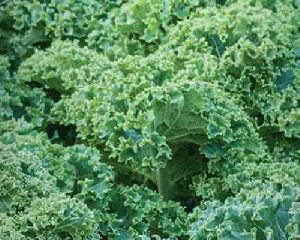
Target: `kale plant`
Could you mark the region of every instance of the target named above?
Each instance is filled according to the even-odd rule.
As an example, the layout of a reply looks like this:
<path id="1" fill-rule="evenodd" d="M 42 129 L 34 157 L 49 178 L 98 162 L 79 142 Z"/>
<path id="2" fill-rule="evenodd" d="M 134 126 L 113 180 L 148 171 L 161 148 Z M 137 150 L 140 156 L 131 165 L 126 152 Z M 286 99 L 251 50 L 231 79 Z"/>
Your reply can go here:
<path id="1" fill-rule="evenodd" d="M 25 0 L 1 0 L 0 6 L 0 239 L 8 240 L 35 239 L 46 240 L 147 239 L 212 240 L 300 240 L 300 2 L 292 0 Z"/>

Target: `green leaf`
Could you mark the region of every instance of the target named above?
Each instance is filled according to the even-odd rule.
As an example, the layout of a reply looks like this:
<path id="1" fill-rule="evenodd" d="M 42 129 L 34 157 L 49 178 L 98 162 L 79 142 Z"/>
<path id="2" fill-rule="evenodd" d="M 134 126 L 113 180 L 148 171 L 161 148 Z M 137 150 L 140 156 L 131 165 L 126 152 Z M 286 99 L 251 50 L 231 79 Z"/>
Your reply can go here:
<path id="1" fill-rule="evenodd" d="M 294 74 L 292 70 L 290 69 L 284 72 L 282 72 L 282 73 L 278 79 L 277 78 L 276 85 L 277 91 L 281 91 L 287 88 L 294 83 Z"/>

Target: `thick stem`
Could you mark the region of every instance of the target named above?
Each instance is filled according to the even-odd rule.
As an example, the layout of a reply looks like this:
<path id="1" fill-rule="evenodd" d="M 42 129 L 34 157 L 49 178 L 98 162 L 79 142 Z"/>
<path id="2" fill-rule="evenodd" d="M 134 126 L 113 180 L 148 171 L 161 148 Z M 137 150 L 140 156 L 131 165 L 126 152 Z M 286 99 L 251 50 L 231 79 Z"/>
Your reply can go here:
<path id="1" fill-rule="evenodd" d="M 169 177 L 169 175 L 166 168 L 161 168 L 156 171 L 156 182 L 158 190 L 158 191 L 165 200 L 171 200 L 172 198 L 171 183 Z"/>

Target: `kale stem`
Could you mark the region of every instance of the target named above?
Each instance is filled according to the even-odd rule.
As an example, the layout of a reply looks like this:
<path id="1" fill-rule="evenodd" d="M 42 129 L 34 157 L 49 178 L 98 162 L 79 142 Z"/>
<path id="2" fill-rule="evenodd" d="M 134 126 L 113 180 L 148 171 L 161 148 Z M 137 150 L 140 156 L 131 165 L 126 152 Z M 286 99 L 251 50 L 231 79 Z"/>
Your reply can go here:
<path id="1" fill-rule="evenodd" d="M 158 190 L 158 191 L 165 200 L 169 200 L 172 198 L 171 187 L 171 183 L 169 177 L 169 175 L 166 168 L 161 168 L 156 171 L 156 182 Z"/>

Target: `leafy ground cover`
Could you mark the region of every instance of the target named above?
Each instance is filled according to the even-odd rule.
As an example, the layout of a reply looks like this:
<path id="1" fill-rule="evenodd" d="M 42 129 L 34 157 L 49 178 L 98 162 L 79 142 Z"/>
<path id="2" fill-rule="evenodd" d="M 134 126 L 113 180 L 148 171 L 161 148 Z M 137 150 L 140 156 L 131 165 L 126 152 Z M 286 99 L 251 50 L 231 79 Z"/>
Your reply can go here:
<path id="1" fill-rule="evenodd" d="M 110 239 L 115 240 L 146 239 L 239 240 L 300 240 L 300 1 L 291 0 L 81 0 L 0 0 L 0 238 L 6 240 L 36 239 L 45 240 L 73 239 L 78 240 Z"/>

